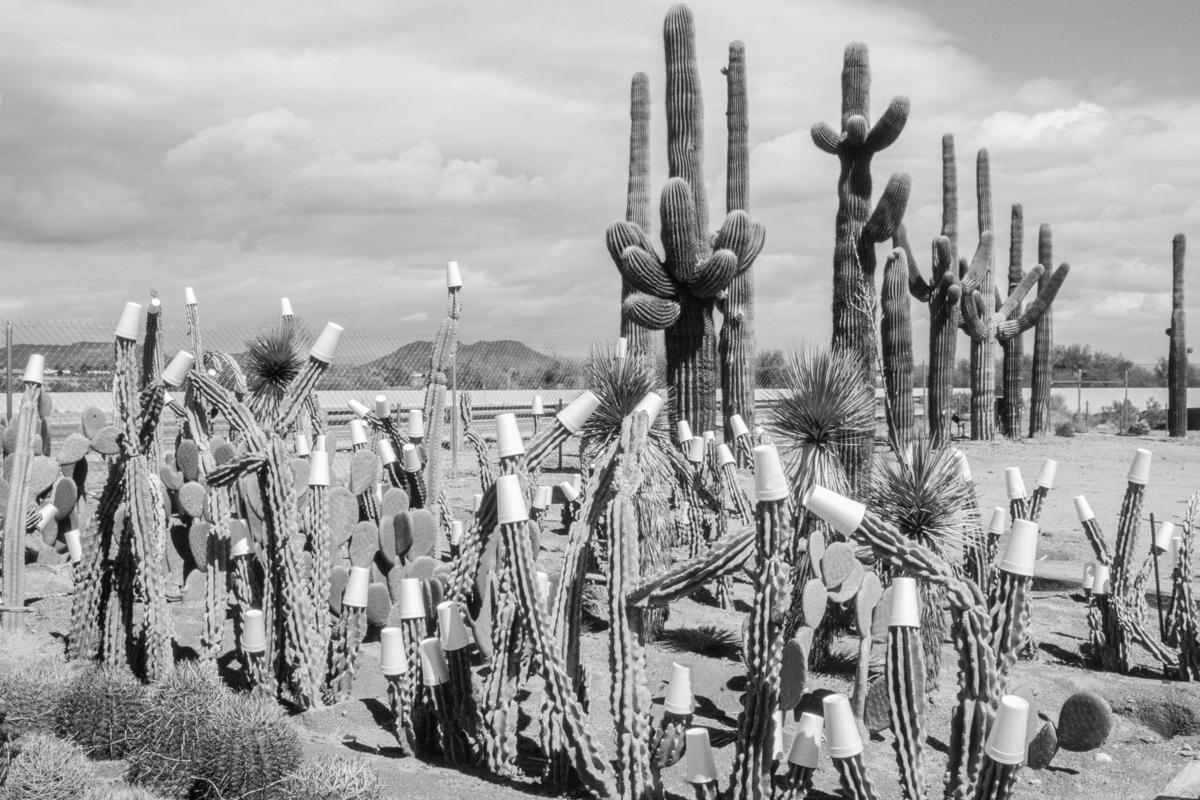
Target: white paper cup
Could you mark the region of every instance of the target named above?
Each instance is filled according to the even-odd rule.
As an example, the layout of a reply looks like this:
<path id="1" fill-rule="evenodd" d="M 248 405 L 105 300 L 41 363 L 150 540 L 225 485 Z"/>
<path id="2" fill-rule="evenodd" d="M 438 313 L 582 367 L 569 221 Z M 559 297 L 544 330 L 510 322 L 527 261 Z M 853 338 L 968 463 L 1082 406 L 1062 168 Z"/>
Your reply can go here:
<path id="1" fill-rule="evenodd" d="M 525 448 L 515 415 L 511 413 L 500 413 L 495 418 L 497 434 L 497 452 L 500 458 L 519 456 L 525 454 Z"/>
<path id="2" fill-rule="evenodd" d="M 687 459 L 693 463 L 698 464 L 703 462 L 706 447 L 704 437 L 697 436 L 689 440 L 687 444 Z"/>
<path id="3" fill-rule="evenodd" d="M 730 428 L 735 438 L 740 437 L 745 435 L 749 435 L 750 432 L 744 420 L 740 414 L 734 414 L 729 417 Z"/>
<path id="4" fill-rule="evenodd" d="M 549 574 L 543 571 L 535 571 L 535 591 L 538 598 L 543 604 L 548 604 L 551 593 L 551 584 Z"/>
<path id="5" fill-rule="evenodd" d="M 560 490 L 568 502 L 573 502 L 579 497 L 580 493 L 572 483 L 568 481 L 563 481 L 558 485 Z"/>
<path id="6" fill-rule="evenodd" d="M 680 420 L 677 422 L 676 429 L 678 438 L 681 445 L 684 443 L 689 442 L 694 437 L 689 423 L 685 420 Z"/>
<path id="7" fill-rule="evenodd" d="M 437 686 L 449 682 L 449 670 L 443 647 L 439 638 L 435 637 L 430 637 L 422 640 L 419 645 L 423 683 L 427 686 Z"/>
<path id="8" fill-rule="evenodd" d="M 1013 520 L 1010 535 L 1003 556 L 998 565 L 1000 569 L 1016 575 L 1032 576 L 1036 565 L 1039 525 L 1029 520 Z"/>
<path id="9" fill-rule="evenodd" d="M 815 513 L 842 535 L 849 536 L 857 529 L 862 520 L 866 510 L 864 505 L 822 487 L 814 485 L 805 492 L 801 501 L 806 508 Z"/>
<path id="10" fill-rule="evenodd" d="M 723 443 L 717 446 L 717 455 L 718 465 L 723 467 L 728 464 L 733 464 L 736 460 L 731 450 L 728 445 Z"/>
<path id="11" fill-rule="evenodd" d="M 310 349 L 310 357 L 327 364 L 332 362 L 343 328 L 336 323 L 328 322 L 314 345 Z"/>
<path id="12" fill-rule="evenodd" d="M 1042 463 L 1035 479 L 1035 486 L 1040 488 L 1051 489 L 1053 488 L 1058 462 L 1055 460 L 1047 458 Z"/>
<path id="13" fill-rule="evenodd" d="M 356 399 L 351 399 L 346 402 L 348 407 L 359 420 L 363 418 L 371 411 L 367 406 Z"/>
<path id="14" fill-rule="evenodd" d="M 250 555 L 251 538 L 247 535 L 237 538 L 231 539 L 229 554 L 231 558 L 245 557 Z"/>
<path id="15" fill-rule="evenodd" d="M 399 597 L 397 602 L 399 615 L 402 620 L 413 619 L 422 619 L 426 617 L 425 600 L 422 584 L 420 578 L 404 578 L 399 581 Z"/>
<path id="16" fill-rule="evenodd" d="M 1074 503 L 1079 521 L 1082 523 L 1095 518 L 1095 515 L 1091 508 L 1089 503 L 1084 495 L 1079 495 L 1074 498 Z"/>
<path id="17" fill-rule="evenodd" d="M 920 616 L 917 581 L 911 577 L 895 577 L 892 582 L 892 588 L 889 623 L 889 627 L 903 627 L 920 628 Z"/>
<path id="18" fill-rule="evenodd" d="M 599 397 L 590 391 L 586 390 L 574 400 L 570 404 L 557 414 L 557 420 L 569 433 L 576 433 L 580 431 L 601 403 Z"/>
<path id="19" fill-rule="evenodd" d="M 369 441 L 364 423 L 359 419 L 351 419 L 349 424 L 351 443 L 353 446 L 366 445 Z"/>
<path id="20" fill-rule="evenodd" d="M 543 400 L 541 395 L 534 395 L 531 405 L 531 413 L 535 416 L 543 416 L 545 412 L 544 407 Z"/>
<path id="21" fill-rule="evenodd" d="M 664 708 L 667 712 L 679 715 L 687 715 L 694 713 L 694 700 L 691 687 L 690 668 L 677 663 L 673 663 L 664 701 Z"/>
<path id="22" fill-rule="evenodd" d="M 458 546 L 463 536 L 464 523 L 460 520 L 451 520 L 449 539 L 450 544 L 454 546 Z"/>
<path id="23" fill-rule="evenodd" d="M 402 446 L 401 461 L 403 469 L 408 472 L 418 472 L 422 467 L 420 454 L 415 445 L 409 443 Z"/>
<path id="24" fill-rule="evenodd" d="M 1161 553 L 1167 552 L 1170 548 L 1171 544 L 1171 540 L 1176 534 L 1176 527 L 1172 522 L 1163 522 L 1159 523 L 1158 528 L 1154 535 L 1154 547 Z"/>
<path id="25" fill-rule="evenodd" d="M 469 645 L 470 640 L 458 605 L 453 601 L 445 601 L 437 605 L 439 625 L 438 625 L 443 649 L 448 652 L 461 650 Z"/>
<path id="26" fill-rule="evenodd" d="M 383 465 L 395 464 L 398 460 L 397 455 L 390 441 L 381 438 L 377 444 L 377 453 Z"/>
<path id="27" fill-rule="evenodd" d="M 391 414 L 389 402 L 386 395 L 382 394 L 377 394 L 374 400 L 374 408 L 376 416 L 383 420 L 389 418 Z"/>
<path id="28" fill-rule="evenodd" d="M 327 434 L 316 434 L 313 439 L 312 444 L 312 451 L 326 451 Z"/>
<path id="29" fill-rule="evenodd" d="M 987 527 L 987 533 L 995 535 L 1000 535 L 1004 533 L 1008 526 L 1008 510 L 1002 507 L 994 507 Z"/>
<path id="30" fill-rule="evenodd" d="M 384 627 L 380 633 L 381 652 L 380 663 L 381 673 L 385 676 L 393 676 L 405 673 L 409 667 L 406 649 L 401 628 L 397 627 Z"/>
<path id="31" fill-rule="evenodd" d="M 184 291 L 185 295 L 185 305 L 190 306 L 197 305 L 197 299 L 194 291 L 192 287 L 185 287 Z"/>
<path id="32" fill-rule="evenodd" d="M 482 504 L 483 498 L 483 493 L 477 493 L 473 495 L 473 505 L 472 509 L 473 513 L 478 512 Z"/>
<path id="33" fill-rule="evenodd" d="M 1179 565 L 1180 554 L 1183 544 L 1183 538 L 1179 533 L 1172 537 L 1170 544 L 1170 548 L 1168 552 L 1168 557 L 1172 565 Z"/>
<path id="34" fill-rule="evenodd" d="M 42 354 L 33 353 L 28 356 L 22 382 L 29 383 L 44 384 L 44 368 L 45 360 Z"/>
<path id="35" fill-rule="evenodd" d="M 280 301 L 280 309 L 281 317 L 285 318 L 294 316 L 293 308 L 288 297 L 282 297 Z"/>
<path id="36" fill-rule="evenodd" d="M 82 550 L 81 535 L 79 529 L 73 529 L 65 532 L 65 540 L 71 564 L 78 564 L 82 559 Z"/>
<path id="37" fill-rule="evenodd" d="M 246 653 L 263 653 L 266 648 L 266 640 L 265 621 L 263 611 L 256 609 L 250 609 L 244 612 L 242 620 L 241 648 Z"/>
<path id="38" fill-rule="evenodd" d="M 422 409 L 410 409 L 408 412 L 408 434 L 411 439 L 422 439 L 425 434 L 425 424 Z"/>
<path id="39" fill-rule="evenodd" d="M 646 412 L 649 417 L 649 424 L 652 426 L 660 413 L 665 404 L 665 399 L 659 394 L 655 392 L 650 392 L 641 399 L 633 409 L 633 413 Z"/>
<path id="40" fill-rule="evenodd" d="M 788 482 L 781 463 L 777 449 L 774 445 L 758 445 L 753 448 L 753 455 L 755 466 L 755 485 L 756 497 L 759 502 L 777 501 L 785 499 L 789 493 Z"/>
<path id="41" fill-rule="evenodd" d="M 1081 581 L 1081 585 L 1083 589 L 1088 591 L 1092 590 L 1094 583 L 1096 563 L 1090 562 L 1085 564 Z"/>
<path id="42" fill-rule="evenodd" d="M 823 698 L 824 722 L 824 730 L 830 756 L 834 758 L 848 758 L 862 753 L 864 748 L 851 705 L 845 695 L 833 694 Z"/>
<path id="43" fill-rule="evenodd" d="M 626 358 L 628 354 L 628 340 L 624 337 L 620 337 L 616 340 L 615 357 L 621 359 Z"/>
<path id="44" fill-rule="evenodd" d="M 57 507 L 51 503 L 47 503 L 40 508 L 40 513 L 41 517 L 37 528 L 44 531 L 55 519 L 58 513 Z"/>
<path id="45" fill-rule="evenodd" d="M 1006 695 L 1001 698 L 996 717 L 989 733 L 985 747 L 985 753 L 994 761 L 1001 764 L 1017 765 L 1023 763 L 1026 753 L 1026 733 L 1029 707 L 1026 699 L 1013 695 Z"/>
<path id="46" fill-rule="evenodd" d="M 784 726 L 783 711 L 777 708 L 772 714 L 773 724 L 773 748 L 772 752 L 774 760 L 779 761 L 784 758 L 783 738 Z"/>
<path id="47" fill-rule="evenodd" d="M 952 454 L 957 466 L 960 477 L 965 481 L 970 482 L 973 478 L 968 459 L 964 451 L 960 449 L 954 449 Z"/>
<path id="48" fill-rule="evenodd" d="M 706 443 L 711 441 L 715 442 L 715 432 L 711 430 L 706 430 L 702 433 L 703 439 Z"/>
<path id="49" fill-rule="evenodd" d="M 544 510 L 548 507 L 549 503 L 545 502 L 546 492 L 549 492 L 550 487 L 539 485 L 534 492 L 531 504 L 531 509 Z"/>
<path id="50" fill-rule="evenodd" d="M 330 485 L 330 477 L 329 454 L 324 450 L 313 449 L 309 455 L 308 486 L 326 487 Z"/>
<path id="51" fill-rule="evenodd" d="M 296 433 L 294 441 L 296 455 L 301 457 L 310 455 L 311 449 L 307 436 L 302 433 Z"/>
<path id="52" fill-rule="evenodd" d="M 342 605 L 357 608 L 365 608 L 368 601 L 368 588 L 370 577 L 370 569 L 363 567 L 351 567 L 348 579 L 342 600 Z"/>
<path id="53" fill-rule="evenodd" d="M 719 780 L 709 738 L 709 734 L 707 728 L 690 728 L 685 732 L 686 774 L 686 779 L 689 783 L 698 784 L 707 784 Z"/>
<path id="54" fill-rule="evenodd" d="M 457 261 L 448 261 L 446 264 L 446 284 L 448 289 L 454 289 L 461 288 L 463 284 L 460 268 Z"/>
<path id="55" fill-rule="evenodd" d="M 1027 496 L 1025 486 L 1020 471 L 1019 467 L 1009 467 L 1005 469 L 1005 475 L 1007 491 L 1007 495 L 1010 500 L 1019 499 L 1023 499 Z"/>
<path id="56" fill-rule="evenodd" d="M 514 475 L 502 475 L 496 479 L 495 484 L 497 503 L 497 521 L 501 524 L 518 523 L 528 520 L 528 511 L 518 476 Z"/>
<path id="57" fill-rule="evenodd" d="M 820 750 L 824 721 L 821 716 L 810 712 L 803 712 L 800 717 L 799 726 L 788 755 L 788 762 L 794 765 L 814 769 L 819 765 Z"/>
<path id="58" fill-rule="evenodd" d="M 115 330 L 115 336 L 128 340 L 136 340 L 138 332 L 138 323 L 140 315 L 142 309 L 142 305 L 134 302 L 127 302 L 121 315 Z"/>
<path id="59" fill-rule="evenodd" d="M 189 351 L 179 350 L 162 373 L 161 378 L 164 385 L 175 388 L 182 386 L 195 360 L 193 355 Z"/>
<path id="60" fill-rule="evenodd" d="M 1145 485 L 1148 481 L 1152 456 L 1151 450 L 1140 448 L 1136 451 L 1127 476 L 1127 481 L 1134 484 Z"/>
<path id="61" fill-rule="evenodd" d="M 1094 568 L 1093 579 L 1091 590 L 1093 595 L 1102 596 L 1108 596 L 1111 592 L 1111 570 L 1110 566 L 1097 563 Z"/>

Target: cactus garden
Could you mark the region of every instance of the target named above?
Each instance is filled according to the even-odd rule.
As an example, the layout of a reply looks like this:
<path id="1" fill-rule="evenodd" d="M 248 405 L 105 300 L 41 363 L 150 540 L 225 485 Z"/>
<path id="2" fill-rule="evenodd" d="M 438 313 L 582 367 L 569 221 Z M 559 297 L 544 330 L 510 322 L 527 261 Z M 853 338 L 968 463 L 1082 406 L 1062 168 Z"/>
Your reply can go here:
<path id="1" fill-rule="evenodd" d="M 1065 420 L 1056 366 L 1096 291 L 1069 262 L 1085 237 L 1077 220 L 1053 229 L 1008 143 L 920 116 L 936 80 L 873 99 L 897 48 L 850 40 L 819 76 L 828 106 L 804 108 L 806 135 L 755 149 L 755 114 L 777 127 L 781 94 L 756 84 L 757 42 L 736 37 L 714 52 L 703 12 L 678 3 L 664 10 L 660 45 L 625 73 L 603 58 L 590 65 L 628 93 L 607 121 L 623 166 L 607 177 L 613 213 L 587 231 L 597 274 L 555 283 L 581 266 L 552 248 L 540 295 L 515 300 L 517 316 L 604 286 L 608 330 L 584 331 L 589 352 L 577 386 L 552 377 L 494 402 L 462 387 L 458 371 L 463 332 L 503 324 L 472 261 L 429 259 L 422 272 L 326 283 L 320 293 L 355 293 L 355 313 L 326 315 L 302 280 L 279 283 L 252 339 L 236 352 L 217 344 L 210 276 L 112 277 L 124 302 L 87 309 L 106 321 L 101 392 L 83 408 L 36 347 L 9 368 L 11 407 L 0 434 L 0 798 L 284 800 L 550 796 L 626 800 L 876 800 L 1200 797 L 1200 612 L 1191 535 L 1200 525 L 1200 438 L 1189 432 L 1185 233 L 1169 232 L 1145 262 L 1164 301 L 1156 344 L 1168 404 L 1162 430 L 1076 431 L 1084 412 Z M 818 269 L 782 270 L 768 199 L 783 190 L 753 162 L 783 143 L 805 149 L 808 189 L 829 195 Z M 346 335 L 369 318 L 423 327 L 429 348 L 408 383 L 337 384 Z M 797 287 L 821 300 L 825 335 L 792 346 L 769 389 L 757 385 L 760 344 L 784 336 L 761 311 Z M 242 153 L 268 175 L 282 145 L 262 139 Z M 168 154 L 168 172 L 214 144 L 216 135 Z M 920 137 L 925 158 L 893 157 L 900 142 Z M 654 30 L 655 12 L 640 7 L 624 24 Z M 212 174 L 202 191 L 219 195 L 224 177 Z M 408 315 L 430 286 L 435 304 Z M 940 175 L 933 190 L 913 177 Z"/>

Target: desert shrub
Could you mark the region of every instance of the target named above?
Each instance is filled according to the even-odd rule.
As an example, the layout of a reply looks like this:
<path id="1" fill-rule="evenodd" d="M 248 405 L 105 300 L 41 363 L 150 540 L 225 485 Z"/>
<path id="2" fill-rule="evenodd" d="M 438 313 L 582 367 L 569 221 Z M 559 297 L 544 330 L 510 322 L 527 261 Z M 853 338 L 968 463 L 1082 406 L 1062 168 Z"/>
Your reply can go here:
<path id="1" fill-rule="evenodd" d="M 0 788 L 0 800 L 77 800 L 86 796 L 95 779 L 94 767 L 78 746 L 48 734 L 37 732 L 21 738 L 17 755 L 10 764 L 7 780 Z"/>
<path id="2" fill-rule="evenodd" d="M 1055 435 L 1061 437 L 1069 438 L 1074 436 L 1076 432 L 1074 423 L 1068 422 L 1063 422 L 1056 426 L 1055 431 Z"/>
<path id="3" fill-rule="evenodd" d="M 1167 410 L 1159 401 L 1154 398 L 1149 398 L 1145 410 L 1142 414 L 1142 419 L 1148 426 L 1152 430 L 1161 430 L 1166 428 L 1167 420 Z"/>
<path id="4" fill-rule="evenodd" d="M 119 759 L 125 755 L 133 727 L 141 714 L 146 692 L 145 686 L 124 668 L 97 666 L 84 669 L 70 682 L 58 701 L 55 713 L 55 733 L 80 745 L 90 757 L 98 759 Z"/>
<path id="5" fill-rule="evenodd" d="M 205 722 L 195 743 L 194 770 L 195 783 L 190 797 L 229 800 L 236 798 L 292 797 L 281 792 L 283 779 L 295 770 L 300 763 L 301 747 L 297 733 L 275 701 L 255 696 L 247 697 L 237 696 L 219 705 Z"/>
<path id="6" fill-rule="evenodd" d="M 141 788 L 120 784 L 92 788 L 92 793 L 87 796 L 87 800 L 167 800 L 163 796 Z"/>
<path id="7" fill-rule="evenodd" d="M 54 728 L 55 709 L 71 678 L 72 673 L 62 662 L 44 661 L 31 664 L 8 672 L 0 673 L 0 702 L 7 708 L 6 723 L 12 735 L 17 736 L 33 732 L 51 733 Z"/>
<path id="8" fill-rule="evenodd" d="M 283 781 L 282 796 L 299 800 L 379 800 L 383 797 L 381 784 L 376 772 L 363 762 L 338 758 L 334 759 L 306 760 Z"/>
<path id="9" fill-rule="evenodd" d="M 1144 419 L 1138 419 L 1128 426 L 1127 432 L 1129 435 L 1142 436 L 1150 434 L 1150 426 Z"/>

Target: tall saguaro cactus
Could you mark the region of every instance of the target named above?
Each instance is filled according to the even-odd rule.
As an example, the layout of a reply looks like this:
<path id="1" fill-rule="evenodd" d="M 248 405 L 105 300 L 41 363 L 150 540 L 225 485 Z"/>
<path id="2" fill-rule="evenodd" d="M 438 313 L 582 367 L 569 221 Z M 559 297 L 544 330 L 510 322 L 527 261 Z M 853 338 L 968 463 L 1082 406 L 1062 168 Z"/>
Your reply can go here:
<path id="1" fill-rule="evenodd" d="M 892 237 L 906 209 L 911 180 L 907 174 L 893 175 L 873 212 L 871 208 L 872 179 L 870 169 L 873 156 L 892 144 L 902 132 L 909 112 L 909 100 L 904 97 L 895 97 L 873 127 L 868 126 L 870 73 L 866 44 L 852 43 L 845 48 L 842 76 L 841 133 L 824 122 L 815 124 L 810 133 L 817 148 L 838 157 L 840 164 L 833 281 L 833 348 L 856 351 L 864 364 L 863 382 L 873 389 L 877 363 L 875 324 L 875 245 Z M 851 476 L 868 470 L 872 440 L 866 436 L 848 465 Z"/>
<path id="2" fill-rule="evenodd" d="M 648 76 L 643 72 L 634 74 L 631 84 L 630 111 L 631 119 L 626 221 L 638 226 L 649 236 L 651 230 L 649 183 L 650 172 L 649 159 L 649 129 L 650 107 Z M 630 351 L 636 354 L 648 353 L 652 350 L 654 338 L 652 330 L 636 322 L 622 306 L 620 331 L 622 337 L 626 338 Z M 636 289 L 627 278 L 622 278 L 622 302 Z"/>
<path id="3" fill-rule="evenodd" d="M 753 428 L 754 396 L 755 383 L 754 292 L 753 270 L 749 266 L 733 278 L 729 285 L 727 297 L 720 305 L 723 316 L 719 345 L 721 368 L 722 409 L 726 441 L 733 441 L 735 437 L 730 421 L 733 415 L 740 415 L 748 427 Z M 727 126 L 726 213 L 747 209 L 749 177 L 749 141 L 745 49 L 742 42 L 734 41 L 729 46 L 729 63 L 723 71 L 727 80 Z"/>
<path id="4" fill-rule="evenodd" d="M 898 456 L 903 457 L 914 436 L 912 327 L 908 288 L 909 272 L 906 255 L 902 248 L 896 248 L 886 262 L 881 298 L 883 312 L 880 325 L 883 360 L 883 373 L 887 403 L 886 413 L 891 445 Z"/>
<path id="5" fill-rule="evenodd" d="M 1186 237 L 1182 234 L 1177 234 L 1172 241 L 1173 276 L 1171 327 L 1167 330 L 1170 340 L 1168 363 L 1168 435 L 1174 437 L 1187 436 L 1187 382 L 1188 364 L 1185 331 L 1186 318 L 1184 305 Z"/>
<path id="6" fill-rule="evenodd" d="M 731 279 L 749 267 L 762 247 L 765 234 L 762 226 L 740 210 L 729 214 L 713 240 L 709 239 L 707 202 L 702 165 L 703 147 L 703 107 L 695 49 L 694 19 L 690 10 L 682 3 L 669 9 L 664 27 L 667 73 L 667 103 L 669 180 L 661 195 L 663 257 L 659 257 L 644 229 L 627 221 L 611 223 L 605 236 L 609 252 L 621 273 L 635 288 L 625 299 L 622 307 L 631 320 L 650 328 L 664 330 L 673 422 L 687 420 L 694 431 L 715 429 L 716 341 L 713 312 L 717 297 L 727 291 Z"/>
<path id="7" fill-rule="evenodd" d="M 1052 386 L 1051 352 L 1053 344 L 1053 320 L 1049 308 L 1036 323 L 1031 382 L 1031 401 L 1029 435 L 1035 437 L 1046 434 L 1049 426 L 1048 414 L 1050 394 Z M 1038 250 L 1038 263 L 1048 270 L 1053 262 L 1053 239 L 1050 224 L 1042 224 L 1039 229 Z"/>
<path id="8" fill-rule="evenodd" d="M 1003 394 L 1000 411 L 1001 433 L 1011 439 L 1023 438 L 1022 416 L 1023 402 L 1021 380 L 1021 363 L 1023 352 L 1023 335 L 1019 334 L 1000 342 L 1003 355 L 1002 366 L 1002 380 Z M 1024 234 L 1022 204 L 1012 204 L 1011 214 L 1008 283 L 1008 295 L 1014 295 L 1024 277 L 1022 253 Z M 1012 312 L 1020 316 L 1022 309 L 1018 302 Z"/>

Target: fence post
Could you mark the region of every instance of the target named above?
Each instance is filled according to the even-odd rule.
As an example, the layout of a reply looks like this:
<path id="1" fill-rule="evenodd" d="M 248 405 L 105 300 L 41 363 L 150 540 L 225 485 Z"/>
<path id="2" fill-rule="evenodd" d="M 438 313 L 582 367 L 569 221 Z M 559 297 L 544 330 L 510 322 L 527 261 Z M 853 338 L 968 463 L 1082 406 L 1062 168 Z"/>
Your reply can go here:
<path id="1" fill-rule="evenodd" d="M 457 393 L 456 352 L 452 355 L 450 369 L 450 394 L 451 398 L 450 409 L 451 451 L 451 479 L 457 479 L 458 465 L 458 410 Z"/>
<path id="2" fill-rule="evenodd" d="M 1081 369 L 1077 371 L 1077 414 L 1082 413 L 1083 412 L 1082 393 L 1082 386 L 1083 370 Z"/>
<path id="3" fill-rule="evenodd" d="M 6 359 L 7 363 L 6 370 L 6 423 L 11 423 L 12 417 L 12 400 L 13 396 L 12 377 L 13 326 L 11 321 L 6 321 Z"/>

